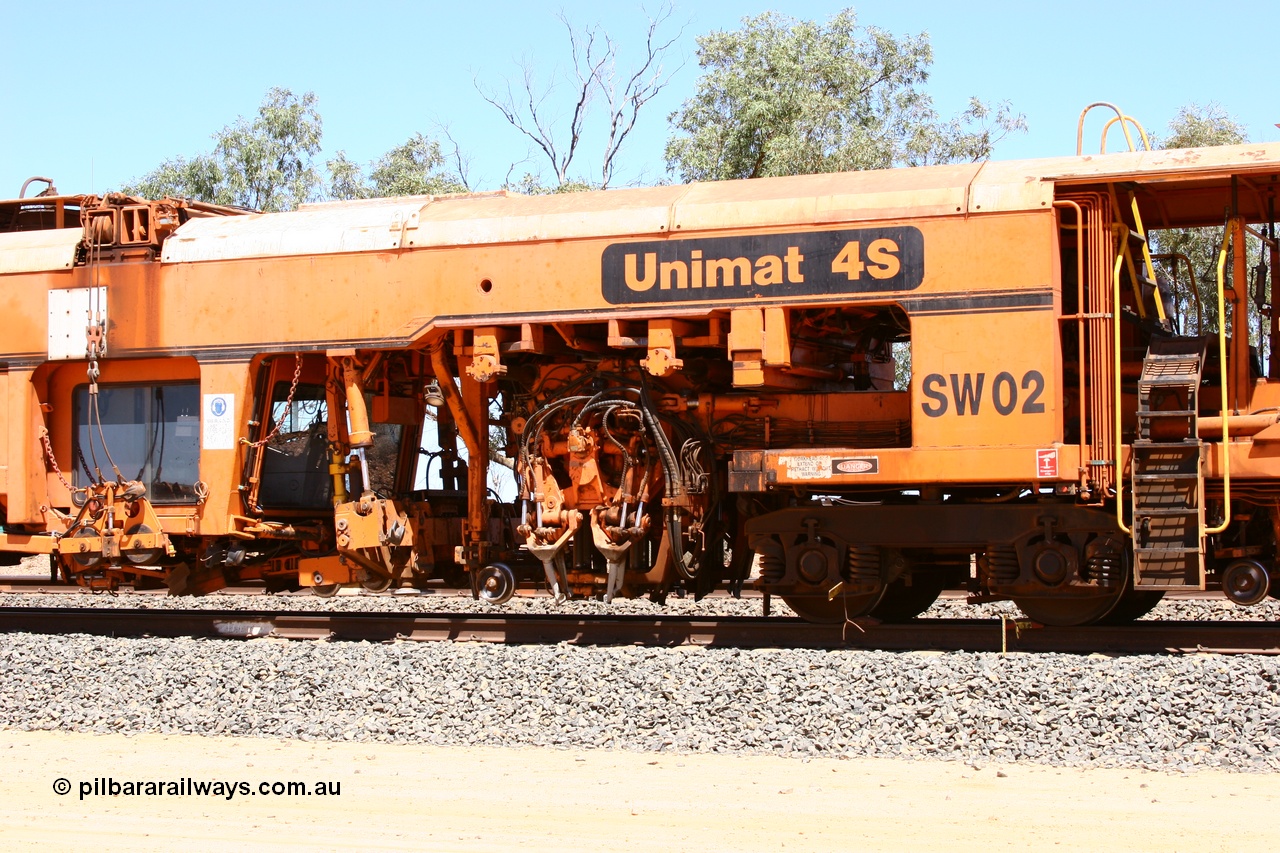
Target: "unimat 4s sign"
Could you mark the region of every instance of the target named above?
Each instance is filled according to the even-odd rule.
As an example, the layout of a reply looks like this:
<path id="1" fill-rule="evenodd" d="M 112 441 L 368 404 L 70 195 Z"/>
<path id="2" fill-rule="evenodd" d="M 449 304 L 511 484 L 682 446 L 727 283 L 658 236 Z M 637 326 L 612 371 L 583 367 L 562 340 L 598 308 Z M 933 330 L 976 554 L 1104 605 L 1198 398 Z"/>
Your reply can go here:
<path id="1" fill-rule="evenodd" d="M 924 243 L 922 233 L 914 227 L 887 227 L 883 228 L 622 243 L 607 246 L 602 257 L 602 295 L 611 304 L 660 303 L 764 297 L 817 296 L 908 291 L 920 286 L 924 273 Z"/>

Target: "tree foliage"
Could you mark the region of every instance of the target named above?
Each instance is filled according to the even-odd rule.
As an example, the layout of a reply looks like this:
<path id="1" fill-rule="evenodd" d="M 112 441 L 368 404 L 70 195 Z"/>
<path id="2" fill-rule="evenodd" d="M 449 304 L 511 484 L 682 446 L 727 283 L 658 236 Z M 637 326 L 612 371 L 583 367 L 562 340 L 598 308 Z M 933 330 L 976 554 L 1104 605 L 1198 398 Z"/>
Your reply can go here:
<path id="1" fill-rule="evenodd" d="M 1164 282 L 1175 284 L 1177 315 L 1182 318 L 1181 332 L 1192 334 L 1196 332 L 1196 302 L 1188 285 L 1189 275 L 1186 262 L 1174 257 L 1180 256 L 1188 260 L 1194 274 L 1194 286 L 1203 314 L 1200 329 L 1207 333 L 1218 329 L 1216 297 L 1217 291 L 1217 259 L 1223 236 L 1223 227 L 1172 229 L 1153 234 L 1152 252 L 1165 258 L 1161 261 Z M 1247 139 L 1246 128 L 1215 102 L 1204 106 L 1193 104 L 1182 107 L 1168 126 L 1168 133 L 1153 142 L 1158 148 L 1193 148 L 1245 143 Z M 1246 249 L 1252 258 L 1258 254 L 1258 242 L 1250 237 Z"/>
<path id="2" fill-rule="evenodd" d="M 530 183 L 548 191 L 574 191 L 586 185 L 606 189 L 615 176 L 618 154 L 635 127 L 642 109 L 670 82 L 662 63 L 683 31 L 668 38 L 661 33 L 673 13 L 670 4 L 648 21 L 640 62 L 624 73 L 618 70 L 618 43 L 598 25 L 578 30 L 561 14 L 569 39 L 570 70 L 548 84 L 539 84 L 533 65 L 527 59 L 521 63 L 522 79 L 518 85 L 507 79 L 502 89 L 487 89 L 476 82 L 477 92 L 491 105 L 544 156 L 554 175 L 555 186 L 547 188 L 536 175 Z M 598 181 L 571 172 L 585 134 L 589 115 L 598 99 L 604 98 L 606 118 Z M 568 121 L 563 119 L 562 105 L 567 105 Z"/>
<path id="3" fill-rule="evenodd" d="M 417 132 L 404 143 L 392 149 L 370 165 L 367 173 L 340 151 L 327 164 L 330 175 L 330 196 L 335 199 L 355 199 L 420 195 L 437 195 L 469 191 L 469 186 L 460 164 L 456 171 L 446 167 L 447 160 L 438 141 Z"/>
<path id="4" fill-rule="evenodd" d="M 852 7 L 838 13 L 826 23 L 799 21 L 772 11 L 744 19 L 741 30 L 711 33 L 698 38 L 698 58 L 702 71 L 695 95 L 670 117 L 675 131 L 666 148 L 667 169 L 684 181 L 714 180 L 865 169 L 987 159 L 995 143 L 1011 131 L 1025 129 L 1025 120 L 1003 104 L 993 107 L 973 98 L 965 111 L 951 120 L 941 120 L 924 88 L 933 56 L 927 34 L 897 38 L 878 28 L 859 26 Z"/>
<path id="5" fill-rule="evenodd" d="M 1247 132 L 1243 125 L 1227 113 L 1221 105 L 1213 102 L 1203 106 L 1192 103 L 1180 108 L 1177 115 L 1168 125 L 1169 135 L 1156 139 L 1155 146 L 1167 149 L 1205 147 L 1223 145 L 1240 144 L 1247 141 Z"/>
<path id="6" fill-rule="evenodd" d="M 165 162 L 124 190 L 131 194 L 155 198 L 169 195 L 266 211 L 288 210 L 317 197 L 322 180 L 312 161 L 321 146 L 322 124 L 313 92 L 296 97 L 289 89 L 272 88 L 266 95 L 253 120 L 242 118 L 214 134 L 214 150 L 189 160 L 179 157 Z"/>

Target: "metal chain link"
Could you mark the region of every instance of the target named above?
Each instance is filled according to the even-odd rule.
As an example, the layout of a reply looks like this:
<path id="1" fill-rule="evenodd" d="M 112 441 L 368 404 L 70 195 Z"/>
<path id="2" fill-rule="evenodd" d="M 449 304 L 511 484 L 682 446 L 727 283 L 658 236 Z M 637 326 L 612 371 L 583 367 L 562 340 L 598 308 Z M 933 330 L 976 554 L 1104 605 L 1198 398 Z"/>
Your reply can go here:
<path id="1" fill-rule="evenodd" d="M 300 353 L 295 353 L 296 365 L 289 392 L 284 403 L 286 412 L 291 408 L 295 392 L 298 385 L 303 361 Z M 272 440 L 279 432 L 286 418 L 282 416 L 275 424 L 269 434 L 262 439 L 252 442 L 244 441 L 248 446 L 256 448 L 262 447 Z"/>
<path id="2" fill-rule="evenodd" d="M 47 461 L 60 482 L 70 492 L 74 492 L 75 490 L 62 473 L 55 459 L 47 430 L 42 429 L 40 435 L 40 440 L 44 448 Z"/>
<path id="3" fill-rule="evenodd" d="M 77 458 L 81 469 L 84 473 L 88 481 L 92 482 L 94 478 L 94 475 L 87 462 L 84 456 L 82 446 L 77 446 L 76 449 Z"/>

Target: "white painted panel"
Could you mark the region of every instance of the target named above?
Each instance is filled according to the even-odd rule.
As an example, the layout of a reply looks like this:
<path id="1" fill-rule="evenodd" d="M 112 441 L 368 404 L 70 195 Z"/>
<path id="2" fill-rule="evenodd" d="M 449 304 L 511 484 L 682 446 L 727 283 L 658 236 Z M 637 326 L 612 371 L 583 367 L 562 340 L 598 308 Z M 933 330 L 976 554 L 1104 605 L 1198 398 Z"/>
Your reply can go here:
<path id="1" fill-rule="evenodd" d="M 48 292 L 48 360 L 68 360 L 83 359 L 87 357 L 86 330 L 94 313 L 99 314 L 104 328 L 109 329 L 107 309 L 107 287 L 68 289 L 53 289 Z"/>

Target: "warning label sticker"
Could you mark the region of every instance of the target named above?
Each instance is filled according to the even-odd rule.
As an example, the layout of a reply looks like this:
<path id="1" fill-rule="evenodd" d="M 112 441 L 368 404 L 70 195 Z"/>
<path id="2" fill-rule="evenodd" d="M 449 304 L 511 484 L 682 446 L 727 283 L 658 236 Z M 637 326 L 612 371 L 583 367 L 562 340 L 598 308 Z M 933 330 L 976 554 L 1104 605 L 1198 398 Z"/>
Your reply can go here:
<path id="1" fill-rule="evenodd" d="M 879 458 L 874 456 L 858 457 L 833 459 L 832 466 L 835 472 L 846 474 L 874 474 L 879 473 Z"/>
<path id="2" fill-rule="evenodd" d="M 814 455 L 810 456 L 788 456 L 780 457 L 780 461 L 786 469 L 786 475 L 789 479 L 796 480 L 830 479 L 832 475 L 832 457 L 828 455 Z"/>
<path id="3" fill-rule="evenodd" d="M 235 394 L 204 394 L 203 399 L 203 423 L 202 448 L 209 450 L 231 450 L 235 448 L 235 427 L 234 422 Z"/>
<path id="4" fill-rule="evenodd" d="M 1036 462 L 1037 478 L 1044 479 L 1058 478 L 1058 451 L 1055 447 L 1048 449 L 1038 449 L 1036 452 Z"/>

